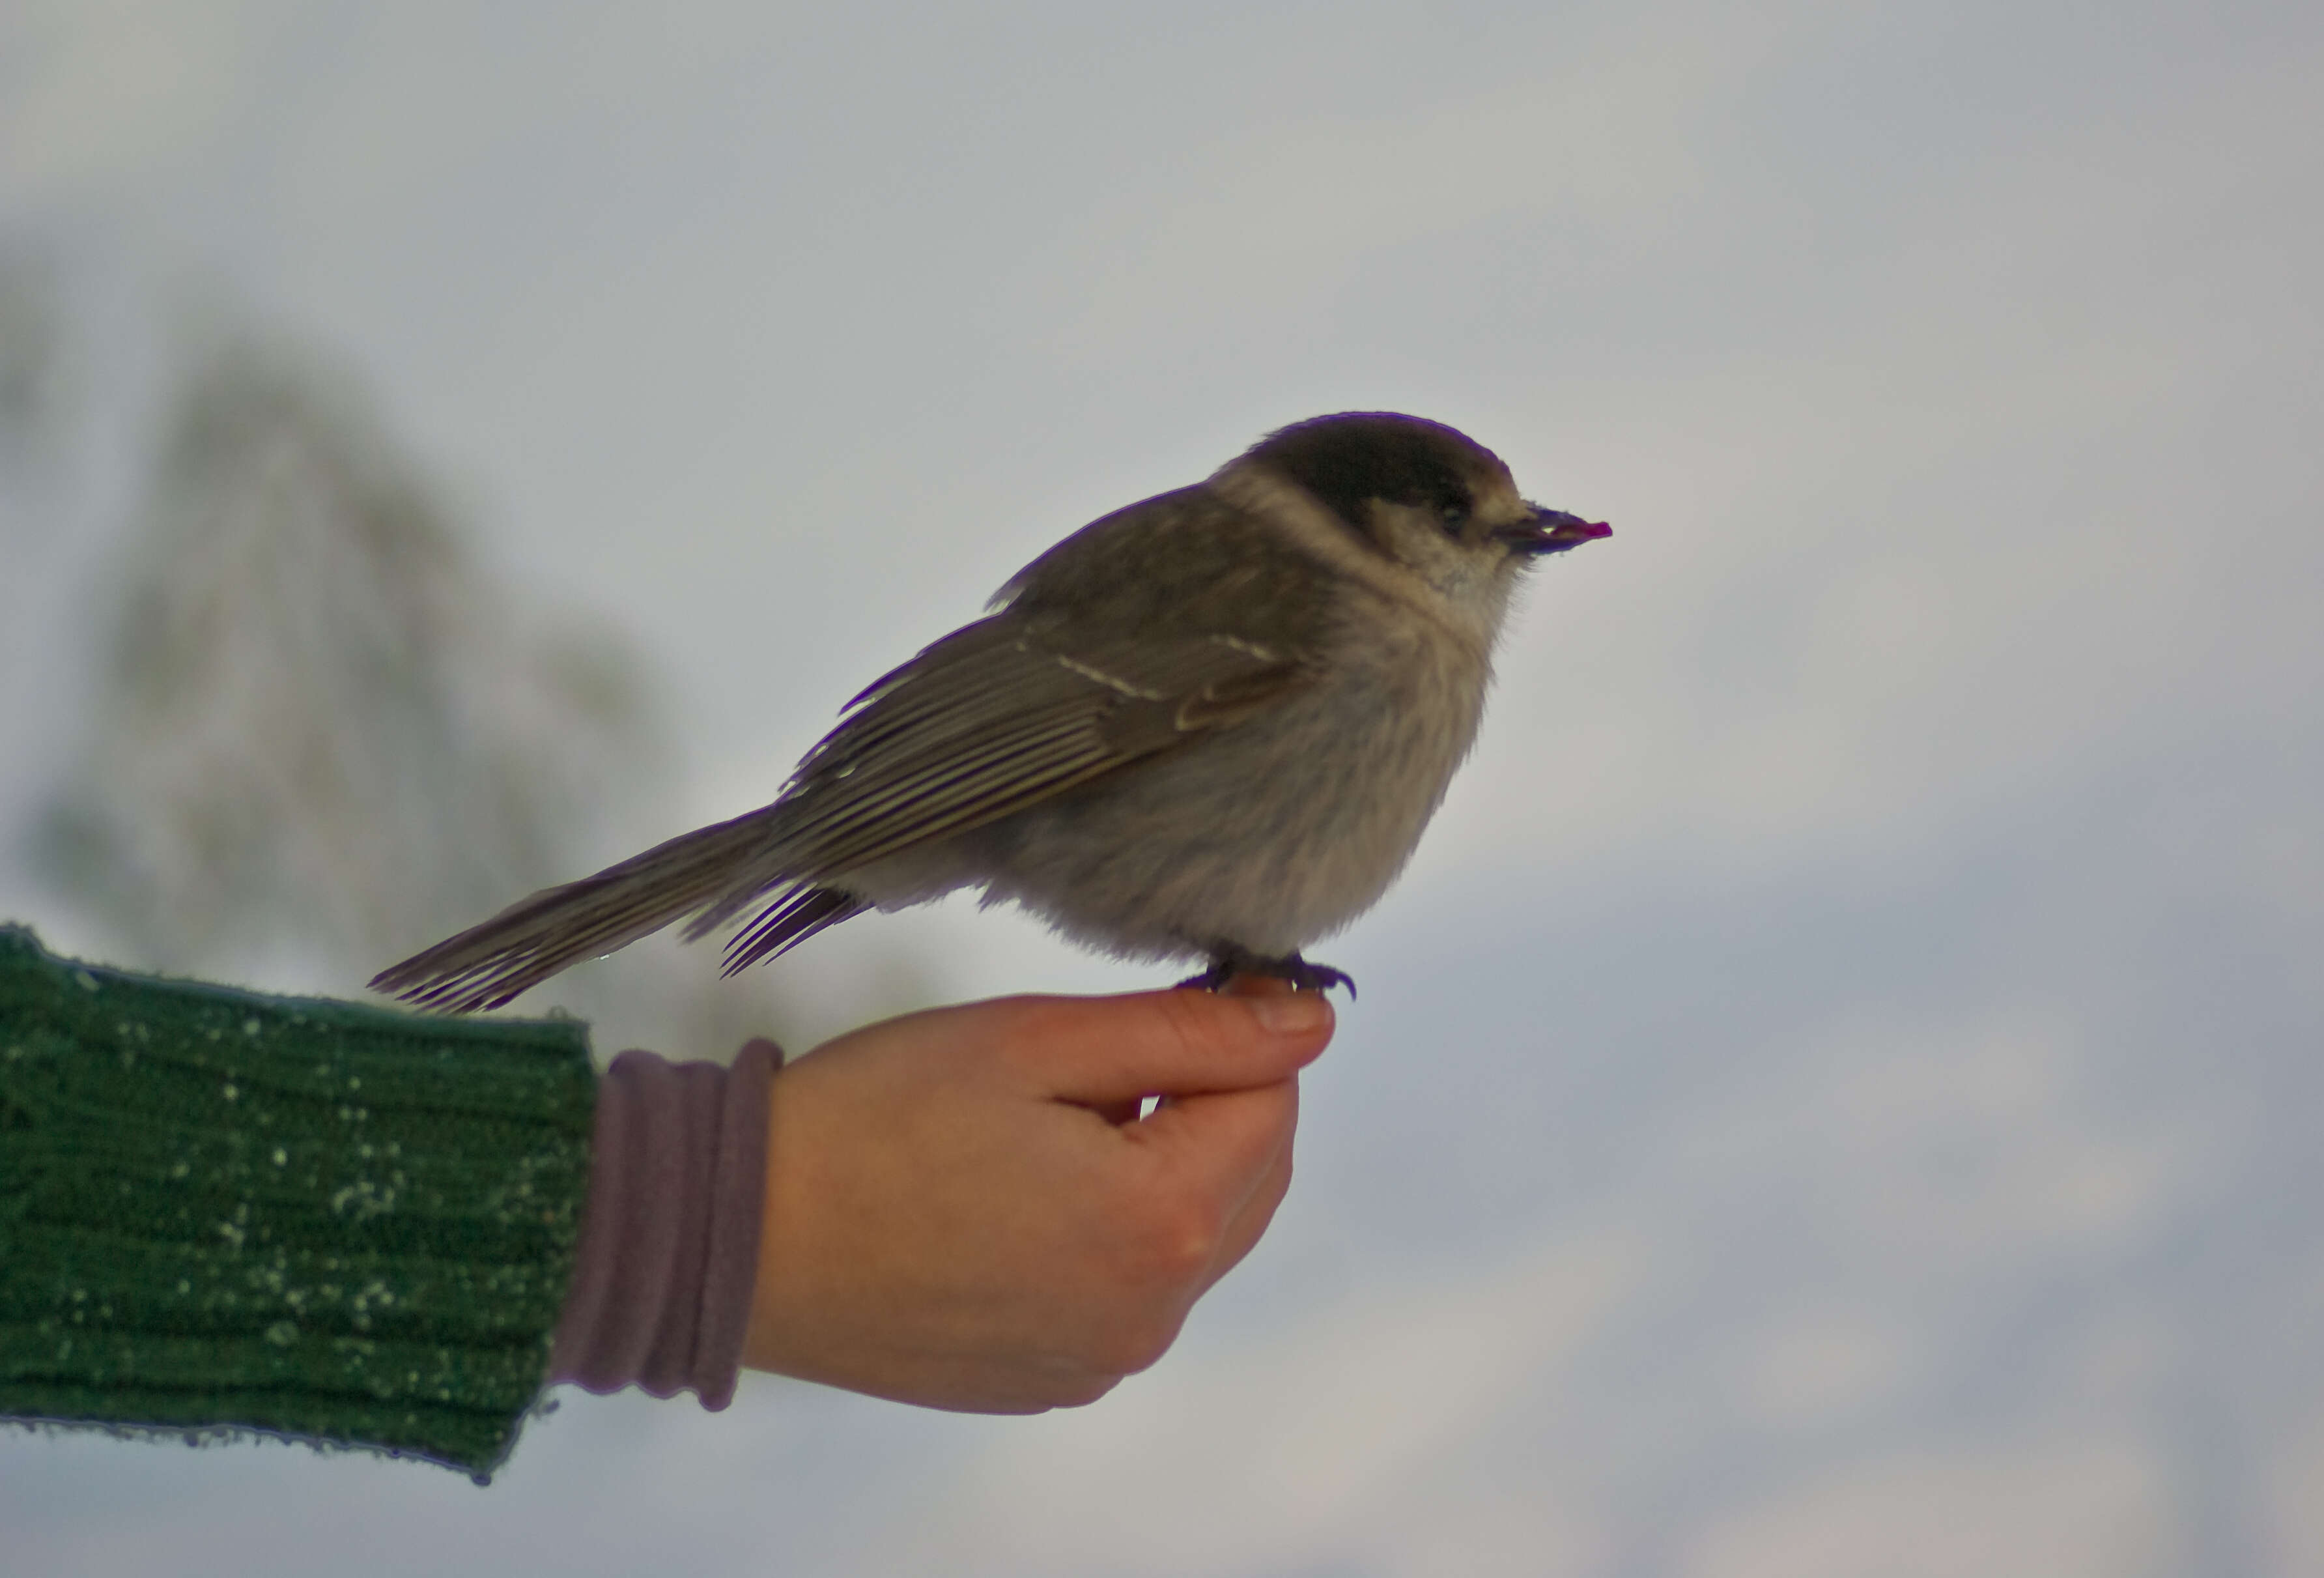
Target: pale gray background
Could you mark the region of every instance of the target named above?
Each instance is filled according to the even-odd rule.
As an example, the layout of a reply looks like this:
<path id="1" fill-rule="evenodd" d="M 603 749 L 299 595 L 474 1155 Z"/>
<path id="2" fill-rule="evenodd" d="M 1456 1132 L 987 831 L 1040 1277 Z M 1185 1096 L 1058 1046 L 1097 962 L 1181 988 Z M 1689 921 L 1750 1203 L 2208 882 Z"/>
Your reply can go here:
<path id="1" fill-rule="evenodd" d="M 1485 739 L 1400 889 L 1325 955 L 1365 988 L 1306 1088 L 1300 1178 L 1271 1236 L 1158 1368 L 1087 1412 L 1006 1422 L 940 1417 L 758 1378 L 723 1417 L 636 1398 L 568 1401 L 484 1492 L 442 1472 L 266 1446 L 208 1451 L 0 1436 L 0 1528 L 10 1572 L 1119 1574 L 2233 1574 L 2324 1573 L 2324 969 L 2320 312 L 2324 244 L 2324 11 L 2303 5 L 770 6 L 19 4 L 0 23 L 0 190 L 10 241 L 63 262 L 80 351 L 55 383 L 64 440 L 29 445 L 0 520 L 0 817 L 27 824 L 73 752 L 107 548 L 134 504 L 143 391 L 191 298 L 321 347 L 372 391 L 385 427 L 454 489 L 493 576 L 626 634 L 658 681 L 685 789 L 663 832 L 760 803 L 853 687 L 957 620 L 1037 549 L 1112 504 L 1196 477 L 1269 426 L 1331 408 L 1402 407 L 1457 423 L 1503 454 L 1534 497 L 1615 521 L 1615 539 L 1545 568 L 1508 649 Z M 813 1033 L 848 1022 L 814 986 L 905 956 L 933 999 L 1152 983 L 964 904 L 856 927 L 779 965 Z M 18 864 L 0 877 L 0 909 L 91 951 L 105 939 Z"/>

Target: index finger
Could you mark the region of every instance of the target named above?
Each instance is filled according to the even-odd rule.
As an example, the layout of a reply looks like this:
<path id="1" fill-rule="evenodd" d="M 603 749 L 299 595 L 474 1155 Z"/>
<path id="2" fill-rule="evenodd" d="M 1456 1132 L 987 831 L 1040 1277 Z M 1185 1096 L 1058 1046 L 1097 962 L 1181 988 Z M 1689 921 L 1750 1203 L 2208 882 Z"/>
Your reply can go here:
<path id="1" fill-rule="evenodd" d="M 1331 1006 L 1317 992 L 1222 996 L 1200 991 L 1173 990 L 1106 998 L 1040 998 L 1018 1001 L 1019 1021 L 1005 1038 L 1011 1064 L 1031 1075 L 1048 1095 L 1086 1105 L 1154 1094 L 1185 1096 L 1204 1093 L 1243 1091 L 1280 1084 L 1320 1054 L 1330 1040 L 1334 1023 Z"/>

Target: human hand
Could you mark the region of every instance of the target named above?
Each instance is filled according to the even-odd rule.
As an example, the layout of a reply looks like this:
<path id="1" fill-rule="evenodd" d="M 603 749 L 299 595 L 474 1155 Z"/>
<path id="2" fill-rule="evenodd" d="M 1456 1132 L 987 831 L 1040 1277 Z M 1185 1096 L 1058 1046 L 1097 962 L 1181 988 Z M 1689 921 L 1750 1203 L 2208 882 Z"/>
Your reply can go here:
<path id="1" fill-rule="evenodd" d="M 1194 1301 L 1250 1252 L 1290 1183 L 1297 1072 L 1328 1044 L 1334 1020 L 1323 996 L 1245 978 L 1222 994 L 1177 990 L 1093 999 L 1023 997 L 943 1009 L 882 1022 L 838 1038 L 782 1071 L 771 1086 L 762 1244 L 744 1363 L 923 1407 L 1019 1414 L 1092 1402 L 1167 1351 Z M 1164 1098 L 1150 1115 L 1136 1116 L 1144 1095 Z"/>

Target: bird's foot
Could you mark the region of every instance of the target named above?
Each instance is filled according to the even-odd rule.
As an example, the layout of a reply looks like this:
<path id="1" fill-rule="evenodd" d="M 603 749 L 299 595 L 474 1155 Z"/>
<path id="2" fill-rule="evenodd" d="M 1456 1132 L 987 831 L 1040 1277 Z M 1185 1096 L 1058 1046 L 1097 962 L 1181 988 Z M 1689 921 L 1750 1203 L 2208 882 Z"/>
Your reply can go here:
<path id="1" fill-rule="evenodd" d="M 1327 992 L 1333 988 L 1345 988 L 1352 1002 L 1359 994 L 1352 976 L 1333 966 L 1308 962 L 1296 953 L 1285 959 L 1266 962 L 1269 967 L 1252 972 L 1288 981 L 1296 990 Z"/>
<path id="2" fill-rule="evenodd" d="M 1296 990 L 1324 992 L 1335 987 L 1346 988 L 1352 1001 L 1359 993 L 1351 976 L 1330 965 L 1311 963 L 1296 953 L 1277 957 L 1261 956 L 1236 947 L 1215 948 L 1207 969 L 1177 983 L 1178 987 L 1218 992 L 1238 975 L 1246 974 L 1286 981 Z"/>

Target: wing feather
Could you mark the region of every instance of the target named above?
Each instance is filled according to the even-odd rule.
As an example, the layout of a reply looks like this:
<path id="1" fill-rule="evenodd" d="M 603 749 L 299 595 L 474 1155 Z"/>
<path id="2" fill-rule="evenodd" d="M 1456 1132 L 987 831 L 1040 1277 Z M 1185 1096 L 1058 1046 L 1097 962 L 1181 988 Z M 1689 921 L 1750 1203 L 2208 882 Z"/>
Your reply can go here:
<path id="1" fill-rule="evenodd" d="M 688 938 L 707 935 L 773 891 L 812 886 L 943 836 L 981 826 L 1258 711 L 1305 682 L 1305 668 L 1251 644 L 1196 638 L 1166 645 L 1110 641 L 1081 652 L 1056 651 L 1033 635 L 986 630 L 995 620 L 965 629 L 883 678 L 808 756 L 772 811 L 777 820 L 767 846 L 737 869 L 728 888 L 687 925 Z M 1234 698 L 1227 707 L 1205 707 L 1213 694 Z"/>

